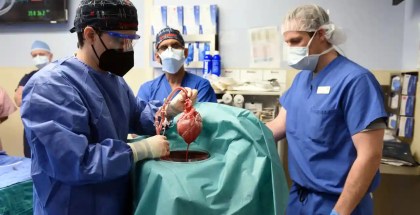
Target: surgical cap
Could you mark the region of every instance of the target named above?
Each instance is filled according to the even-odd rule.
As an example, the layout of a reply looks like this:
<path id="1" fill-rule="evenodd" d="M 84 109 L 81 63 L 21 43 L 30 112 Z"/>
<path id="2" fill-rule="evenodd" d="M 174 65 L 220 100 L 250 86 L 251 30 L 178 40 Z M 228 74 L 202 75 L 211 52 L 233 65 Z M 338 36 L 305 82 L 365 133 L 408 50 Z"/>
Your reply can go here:
<path id="1" fill-rule="evenodd" d="M 50 48 L 47 43 L 46 43 L 42 41 L 37 40 L 35 41 L 34 41 L 31 47 L 31 52 L 37 50 L 42 50 L 46 51 L 51 52 L 50 49 Z"/>
<path id="2" fill-rule="evenodd" d="M 329 16 L 324 9 L 316 5 L 303 5 L 289 12 L 284 21 L 281 28 L 282 34 L 289 31 L 296 31 L 315 32 L 320 29 L 324 29 L 326 38 L 330 43 L 335 45 L 343 43 L 347 39 L 342 29 L 337 27 L 336 25 L 329 20 Z"/>
<path id="3" fill-rule="evenodd" d="M 156 35 L 156 47 L 157 49 L 161 42 L 168 39 L 174 39 L 181 43 L 182 46 L 186 45 L 185 44 L 184 40 L 179 31 L 175 29 L 169 28 L 171 27 L 167 27 L 163 29 Z"/>
<path id="4" fill-rule="evenodd" d="M 329 23 L 329 17 L 325 10 L 320 7 L 316 5 L 305 5 L 298 7 L 289 13 L 286 17 L 282 26 L 282 33 L 289 31 L 299 31 L 314 32 L 318 30 L 322 25 Z"/>
<path id="5" fill-rule="evenodd" d="M 138 30 L 138 24 L 137 11 L 134 5 L 128 0 L 82 0 L 79 5 L 76 11 L 76 16 L 74 22 L 74 26 L 69 32 L 82 32 L 86 26 L 90 26 L 98 30 L 106 31 L 111 30 Z"/>

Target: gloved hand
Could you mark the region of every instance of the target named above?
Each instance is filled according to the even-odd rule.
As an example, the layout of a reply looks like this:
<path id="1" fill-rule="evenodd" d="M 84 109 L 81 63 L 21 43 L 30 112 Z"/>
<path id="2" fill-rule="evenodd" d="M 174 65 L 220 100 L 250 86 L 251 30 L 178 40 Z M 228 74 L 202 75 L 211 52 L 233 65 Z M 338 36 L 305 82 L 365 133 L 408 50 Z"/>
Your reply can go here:
<path id="1" fill-rule="evenodd" d="M 135 162 L 145 159 L 150 158 L 157 158 L 170 155 L 169 154 L 169 143 L 166 137 L 161 135 L 156 135 L 151 137 L 132 143 L 128 143 L 133 152 L 134 163 Z"/>
<path id="2" fill-rule="evenodd" d="M 173 117 L 180 113 L 184 110 L 185 100 L 188 97 L 186 97 L 184 92 L 182 91 L 180 91 L 172 100 L 169 105 L 167 112 L 168 117 L 172 118 Z M 192 107 L 195 103 L 197 98 L 198 91 L 196 89 L 192 89 L 187 87 L 185 87 L 186 92 L 187 90 L 187 95 L 190 99 L 192 102 Z"/>

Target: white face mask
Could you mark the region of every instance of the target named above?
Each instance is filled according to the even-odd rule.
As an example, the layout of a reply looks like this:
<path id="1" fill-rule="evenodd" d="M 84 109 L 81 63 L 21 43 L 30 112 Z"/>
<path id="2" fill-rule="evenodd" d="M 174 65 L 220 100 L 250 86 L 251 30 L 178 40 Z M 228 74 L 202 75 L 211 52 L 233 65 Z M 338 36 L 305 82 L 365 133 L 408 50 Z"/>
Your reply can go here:
<path id="1" fill-rule="evenodd" d="M 292 67 L 293 68 L 300 70 L 309 70 L 313 71 L 316 67 L 320 56 L 327 53 L 333 49 L 335 48 L 333 47 L 332 47 L 326 50 L 319 54 L 317 54 L 309 55 L 309 47 L 316 33 L 315 33 L 310 40 L 307 46 L 305 47 L 288 47 L 288 65 Z"/>
<path id="2" fill-rule="evenodd" d="M 43 68 L 43 67 L 49 63 L 49 59 L 48 56 L 43 56 L 37 55 L 37 56 L 33 58 L 33 61 L 36 67 L 39 69 Z"/>
<path id="3" fill-rule="evenodd" d="M 161 59 L 162 63 L 162 70 L 170 74 L 176 74 L 183 65 L 185 60 L 184 49 L 173 49 L 169 46 L 165 51 L 160 54 L 159 55 Z"/>

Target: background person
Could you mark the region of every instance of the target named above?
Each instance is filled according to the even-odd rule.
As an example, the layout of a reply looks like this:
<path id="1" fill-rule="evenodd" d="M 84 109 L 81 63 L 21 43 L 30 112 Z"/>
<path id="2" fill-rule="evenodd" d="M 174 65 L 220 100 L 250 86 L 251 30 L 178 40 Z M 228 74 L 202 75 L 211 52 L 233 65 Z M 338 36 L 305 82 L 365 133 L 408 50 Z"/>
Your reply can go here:
<path id="1" fill-rule="evenodd" d="M 315 214 L 366 215 L 373 214 L 373 203 L 370 193 L 376 189 L 379 183 L 379 168 L 382 152 L 386 113 L 380 85 L 372 74 L 366 69 L 339 54 L 333 46 L 343 42 L 343 33 L 330 21 L 327 13 L 321 7 L 314 5 L 304 5 L 296 8 L 287 15 L 282 26 L 282 31 L 284 39 L 288 46 L 288 62 L 291 67 L 302 71 L 297 75 L 288 91 L 280 98 L 281 108 L 279 115 L 266 125 L 271 129 L 276 140 L 287 137 L 289 171 L 293 184 L 290 191 L 289 202 L 286 214 Z"/>
<path id="2" fill-rule="evenodd" d="M 155 60 L 162 64 L 163 74 L 156 78 L 143 84 L 138 91 L 137 98 L 146 101 L 158 100 L 163 102 L 172 91 L 174 89 L 178 87 L 186 87 L 198 90 L 197 101 L 200 102 L 218 102 L 215 93 L 208 80 L 194 74 L 185 71 L 184 62 L 188 54 L 188 49 L 186 49 L 184 39 L 178 30 L 167 27 L 159 32 L 156 36 L 156 41 Z"/>
<path id="3" fill-rule="evenodd" d="M 37 70 L 34 70 L 27 74 L 25 74 L 19 82 L 17 87 L 15 90 L 14 100 L 17 106 L 20 107 L 22 102 L 22 94 L 24 87 L 31 77 L 42 68 L 46 65 L 52 61 L 53 55 L 48 44 L 42 41 L 38 40 L 37 40 L 35 41 L 34 41 L 31 47 L 31 51 L 30 53 L 32 57 L 34 65 L 37 67 Z M 31 153 L 29 145 L 27 140 L 23 134 L 24 150 L 24 156 L 28 158 L 32 157 L 31 156 Z"/>

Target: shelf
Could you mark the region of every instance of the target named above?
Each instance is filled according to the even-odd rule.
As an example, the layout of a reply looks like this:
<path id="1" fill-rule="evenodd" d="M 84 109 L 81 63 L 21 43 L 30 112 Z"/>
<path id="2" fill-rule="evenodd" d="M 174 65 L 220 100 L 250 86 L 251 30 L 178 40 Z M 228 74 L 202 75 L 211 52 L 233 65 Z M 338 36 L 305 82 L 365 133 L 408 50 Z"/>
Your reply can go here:
<path id="1" fill-rule="evenodd" d="M 190 68 L 203 69 L 203 61 L 194 61 L 190 62 L 187 66 L 186 64 L 184 65 L 186 69 Z"/>
<path id="2" fill-rule="evenodd" d="M 237 91 L 229 90 L 225 91 L 215 90 L 215 93 L 218 94 L 227 94 L 225 93 L 236 95 L 238 94 L 243 95 L 265 95 L 280 96 L 281 94 L 281 92 L 279 91 Z"/>
<path id="3" fill-rule="evenodd" d="M 185 44 L 195 42 L 203 42 L 210 43 L 210 51 L 213 52 L 217 49 L 216 45 L 217 39 L 217 35 L 215 34 L 204 34 L 202 35 L 182 35 L 182 36 L 184 40 Z M 151 37 L 150 42 L 152 45 L 152 53 L 153 53 L 155 46 L 155 38 L 153 37 Z"/>
<path id="4" fill-rule="evenodd" d="M 191 42 L 209 42 L 213 44 L 215 43 L 216 38 L 216 34 L 204 34 L 200 35 L 183 35 L 183 38 L 186 43 Z"/>
<path id="5" fill-rule="evenodd" d="M 394 166 L 385 164 L 381 164 L 380 167 L 380 173 L 382 174 L 386 174 L 403 175 L 420 176 L 420 166 L 414 167 L 398 166 Z"/>

